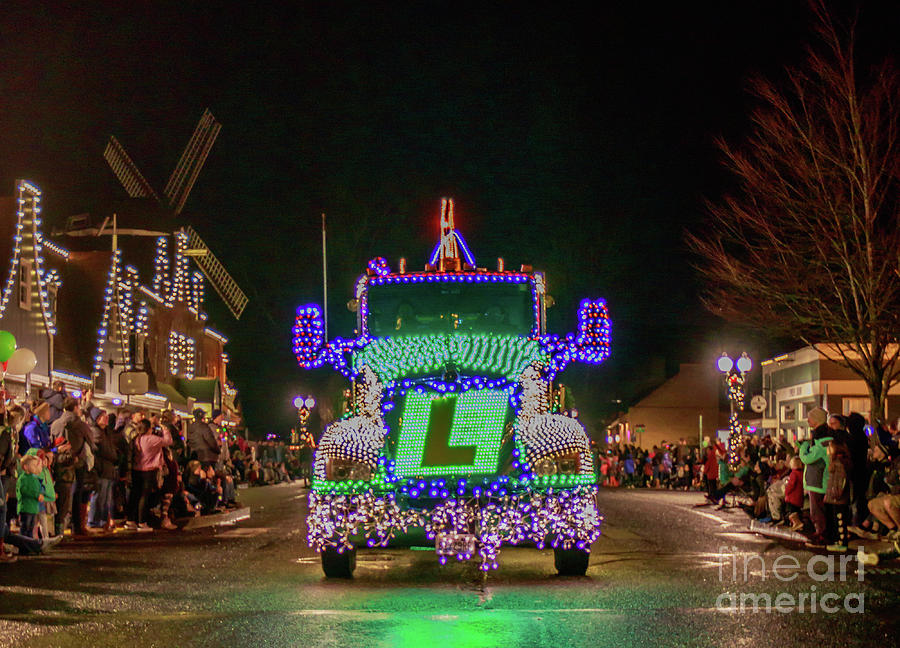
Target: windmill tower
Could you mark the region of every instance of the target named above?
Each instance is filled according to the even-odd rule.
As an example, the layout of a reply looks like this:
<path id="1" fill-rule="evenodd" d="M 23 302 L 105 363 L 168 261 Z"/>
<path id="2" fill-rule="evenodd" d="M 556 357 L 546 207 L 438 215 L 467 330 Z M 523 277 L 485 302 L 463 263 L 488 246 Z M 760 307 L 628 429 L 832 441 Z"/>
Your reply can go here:
<path id="1" fill-rule="evenodd" d="M 180 215 L 186 202 L 221 128 L 210 111 L 206 108 L 179 161 L 168 180 L 161 196 L 156 192 L 115 137 L 111 135 L 104 152 L 104 158 L 129 196 L 154 200 L 166 211 L 176 217 Z M 154 287 L 168 284 L 169 293 L 166 299 L 183 299 L 185 295 L 195 295 L 198 290 L 196 283 L 187 270 L 188 258 L 192 258 L 202 273 L 220 296 L 235 318 L 239 319 L 249 299 L 200 236 L 191 226 L 187 225 L 176 233 L 176 245 L 174 267 L 174 276 L 171 281 L 163 275 L 165 268 L 158 268 L 154 283 Z"/>

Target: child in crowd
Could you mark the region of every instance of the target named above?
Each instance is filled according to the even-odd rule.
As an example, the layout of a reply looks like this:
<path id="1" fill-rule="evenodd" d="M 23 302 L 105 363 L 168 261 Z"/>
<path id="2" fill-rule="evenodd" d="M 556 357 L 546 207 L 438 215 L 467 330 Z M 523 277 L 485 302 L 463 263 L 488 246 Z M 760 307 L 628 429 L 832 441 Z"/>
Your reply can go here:
<path id="1" fill-rule="evenodd" d="M 26 453 L 36 455 L 42 461 L 42 470 L 39 476 L 44 499 L 40 506 L 37 522 L 40 538 L 47 538 L 53 535 L 54 525 L 54 517 L 57 511 L 56 502 L 57 498 L 52 473 L 50 468 L 54 457 L 54 453 L 32 448 Z"/>
<path id="2" fill-rule="evenodd" d="M 832 543 L 826 547 L 829 551 L 842 552 L 848 551 L 848 526 L 850 522 L 850 475 L 852 464 L 847 445 L 835 439 L 828 445 L 827 450 L 829 457 L 829 467 L 828 480 L 824 499 Z"/>
<path id="3" fill-rule="evenodd" d="M 803 464 L 798 456 L 793 456 L 790 461 L 790 467 L 791 471 L 785 489 L 785 503 L 789 521 L 791 522 L 791 530 L 797 532 L 802 530 L 804 525 L 801 519 L 801 514 L 804 496 L 803 489 Z"/>
<path id="4" fill-rule="evenodd" d="M 40 509 L 40 505 L 44 500 L 43 487 L 39 476 L 43 470 L 43 463 L 36 455 L 26 455 L 21 462 L 23 474 L 19 475 L 16 486 L 17 494 L 17 511 L 19 516 L 20 534 L 29 538 L 33 537 L 35 526 Z"/>

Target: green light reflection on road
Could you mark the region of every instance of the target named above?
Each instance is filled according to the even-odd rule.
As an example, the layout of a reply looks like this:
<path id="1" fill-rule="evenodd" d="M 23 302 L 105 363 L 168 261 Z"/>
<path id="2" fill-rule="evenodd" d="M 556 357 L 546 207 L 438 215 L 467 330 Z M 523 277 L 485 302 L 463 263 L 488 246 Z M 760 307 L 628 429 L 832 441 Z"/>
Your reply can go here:
<path id="1" fill-rule="evenodd" d="M 383 639 L 383 645 L 395 648 L 420 648 L 424 646 L 452 646 L 456 648 L 485 648 L 499 646 L 518 646 L 524 644 L 523 638 L 527 633 L 527 624 L 522 623 L 521 614 L 509 611 L 486 611 L 471 613 L 421 616 L 407 615 L 399 615 L 394 618 Z"/>

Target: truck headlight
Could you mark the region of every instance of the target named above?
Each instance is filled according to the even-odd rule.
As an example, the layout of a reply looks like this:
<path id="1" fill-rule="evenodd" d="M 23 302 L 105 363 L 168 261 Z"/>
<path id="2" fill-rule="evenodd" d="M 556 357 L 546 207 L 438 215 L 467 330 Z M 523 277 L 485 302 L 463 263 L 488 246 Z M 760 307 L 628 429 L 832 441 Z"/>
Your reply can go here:
<path id="1" fill-rule="evenodd" d="M 347 459 L 329 458 L 326 464 L 326 478 L 333 481 L 370 481 L 372 474 L 372 468 L 367 464 Z"/>
<path id="2" fill-rule="evenodd" d="M 535 462 L 534 469 L 538 475 L 554 475 L 557 471 L 557 465 L 553 458 L 545 457 Z"/>
<path id="3" fill-rule="evenodd" d="M 577 453 L 562 455 L 550 457 L 545 457 L 536 461 L 534 465 L 534 470 L 537 475 L 551 475 L 560 474 L 571 475 L 578 474 L 580 467 L 580 459 Z"/>

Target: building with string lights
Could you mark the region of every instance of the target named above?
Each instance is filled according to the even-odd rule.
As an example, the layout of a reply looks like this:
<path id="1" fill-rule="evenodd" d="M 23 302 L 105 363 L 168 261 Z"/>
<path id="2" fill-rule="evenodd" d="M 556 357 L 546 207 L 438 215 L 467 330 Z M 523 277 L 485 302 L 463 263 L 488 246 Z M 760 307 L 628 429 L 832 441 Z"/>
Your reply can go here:
<path id="1" fill-rule="evenodd" d="M 6 374 L 7 390 L 16 396 L 36 396 L 41 388 L 60 380 L 71 394 L 93 389 L 95 403 L 110 408 L 125 404 L 155 410 L 171 408 L 186 416 L 195 408 L 223 410 L 231 426 L 241 425 L 242 419 L 236 388 L 227 378 L 227 337 L 211 326 L 204 308 L 204 276 L 190 268 L 188 255 L 189 235 L 184 229 L 168 229 L 171 224 L 141 209 L 124 210 L 112 228 L 105 217 L 99 227 L 87 213 L 71 218 L 52 237 L 45 235 L 40 208 L 41 191 L 35 184 L 19 180 L 14 198 L 0 199 L 0 226 L 11 242 L 8 278 L 3 291 L 0 329 L 12 332 L 19 346 L 33 350 L 38 363 L 29 375 Z M 120 374 L 137 370 L 148 374 L 147 392 L 127 395 L 120 391 Z"/>

